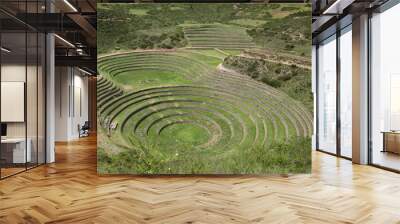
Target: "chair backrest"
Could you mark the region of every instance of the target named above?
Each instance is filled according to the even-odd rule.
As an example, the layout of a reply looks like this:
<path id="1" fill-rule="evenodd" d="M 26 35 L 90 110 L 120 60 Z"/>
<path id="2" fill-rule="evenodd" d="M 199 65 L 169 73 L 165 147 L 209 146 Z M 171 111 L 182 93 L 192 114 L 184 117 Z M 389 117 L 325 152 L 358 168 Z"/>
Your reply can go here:
<path id="1" fill-rule="evenodd" d="M 90 128 L 90 124 L 89 121 L 85 121 L 84 126 L 83 124 L 82 128 L 88 128 L 86 129 Z"/>

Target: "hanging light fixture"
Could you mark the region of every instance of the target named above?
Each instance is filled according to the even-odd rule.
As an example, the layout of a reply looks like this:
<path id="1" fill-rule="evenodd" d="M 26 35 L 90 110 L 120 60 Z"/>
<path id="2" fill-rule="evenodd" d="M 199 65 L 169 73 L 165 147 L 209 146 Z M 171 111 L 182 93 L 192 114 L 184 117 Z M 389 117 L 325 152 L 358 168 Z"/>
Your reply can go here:
<path id="1" fill-rule="evenodd" d="M 8 53 L 9 53 L 12 51 L 4 47 L 1 47 L 1 49 L 0 47 L 1 51 Z"/>
<path id="2" fill-rule="evenodd" d="M 67 0 L 63 0 L 65 4 L 69 6 L 69 8 L 71 8 L 74 12 L 78 12 L 78 10 Z"/>
<path id="3" fill-rule="evenodd" d="M 56 34 L 53 35 L 63 42 L 73 48 L 76 48 L 76 46 L 62 37 Z"/>
<path id="4" fill-rule="evenodd" d="M 93 75 L 89 72 L 79 67 L 78 66 L 78 70 L 90 76 L 91 76 Z"/>

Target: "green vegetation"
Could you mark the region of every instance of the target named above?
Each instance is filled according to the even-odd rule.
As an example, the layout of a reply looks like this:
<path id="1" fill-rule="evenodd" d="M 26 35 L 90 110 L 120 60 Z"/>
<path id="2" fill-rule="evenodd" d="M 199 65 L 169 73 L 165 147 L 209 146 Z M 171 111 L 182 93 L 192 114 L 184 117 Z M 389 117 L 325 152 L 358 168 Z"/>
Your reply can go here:
<path id="1" fill-rule="evenodd" d="M 139 70 L 132 71 L 122 72 L 117 76 L 114 79 L 115 82 L 120 83 L 124 86 L 124 89 L 141 89 L 157 85 L 161 83 L 164 85 L 181 83 L 179 84 L 191 83 L 179 74 L 177 74 L 171 71 L 167 71 L 147 69 L 137 69 Z"/>
<path id="2" fill-rule="evenodd" d="M 274 63 L 261 59 L 247 58 L 235 56 L 229 56 L 224 61 L 224 65 L 235 70 L 248 75 L 254 79 L 258 80 L 283 91 L 293 98 L 303 103 L 311 112 L 313 109 L 313 98 L 311 88 L 310 70 L 308 69 L 299 67 L 294 64 L 290 65 L 279 63 Z"/>
<path id="3" fill-rule="evenodd" d="M 267 23 L 279 23 L 282 19 L 295 15 L 305 24 L 305 12 L 310 12 L 309 6 L 302 4 L 267 4 L 263 5 L 241 4 L 99 4 L 98 70 L 101 74 L 98 81 L 98 159 L 98 171 L 102 173 L 147 174 L 207 174 L 216 173 L 241 174 L 296 173 L 309 172 L 311 164 L 310 141 L 312 130 L 311 99 L 309 93 L 310 72 L 307 66 L 296 66 L 307 61 L 305 47 L 299 46 L 303 39 L 311 36 L 299 35 L 300 39 L 293 36 L 306 31 L 301 28 L 290 31 L 287 43 L 295 45 L 289 49 L 271 43 L 281 44 L 279 39 L 289 31 L 273 27 L 276 34 L 266 37 L 261 37 Z M 271 56 L 270 52 L 279 52 L 279 57 Z M 263 51 L 267 45 L 269 52 Z M 274 39 L 270 44 L 267 38 Z"/>
<path id="4" fill-rule="evenodd" d="M 211 136 L 207 129 L 198 125 L 193 124 L 189 123 L 179 123 L 176 125 L 172 125 L 168 126 L 160 132 L 160 140 L 162 140 L 161 145 L 174 145 L 178 142 L 186 145 L 190 145 L 197 146 L 203 144 L 207 142 Z M 175 138 L 171 138 L 172 135 Z"/>
<path id="5" fill-rule="evenodd" d="M 291 53 L 303 56 L 310 56 L 311 54 L 310 42 L 311 38 L 311 25 L 304 25 L 310 23 L 310 13 L 307 11 L 299 11 L 301 12 L 296 12 L 282 18 L 274 18 L 268 21 L 260 27 L 253 28 L 248 31 L 249 35 L 255 40 L 255 42 L 264 48 L 274 49 L 278 51 L 291 52 Z"/>
<path id="6" fill-rule="evenodd" d="M 130 10 L 129 8 L 129 13 L 133 15 L 140 16 L 148 15 L 147 14 L 148 10 L 142 9 L 135 9 L 131 8 Z"/>
<path id="7" fill-rule="evenodd" d="M 254 27 L 255 26 L 259 26 L 265 24 L 266 22 L 265 20 L 251 19 L 235 19 L 237 20 L 232 20 L 233 25 L 234 24 L 238 24 L 238 25 Z"/>
<path id="8" fill-rule="evenodd" d="M 235 26 L 231 26 L 220 24 L 191 24 L 189 25 L 185 25 L 184 30 L 185 36 L 188 40 L 189 46 L 195 48 L 209 48 L 232 49 L 246 49 L 250 48 L 255 47 L 255 45 L 247 34 L 246 30 L 243 28 Z"/>
<path id="9" fill-rule="evenodd" d="M 174 156 L 167 155 L 163 153 L 163 147 L 155 143 L 144 143 L 134 142 L 135 147 L 129 148 L 118 154 L 109 154 L 100 146 L 98 150 L 98 170 L 100 173 L 119 174 L 129 174 L 133 173 L 146 174 L 197 174 L 201 173 L 206 174 L 212 173 L 217 174 L 231 173 L 238 174 L 271 174 L 294 173 L 309 173 L 311 170 L 311 156 L 309 148 L 311 144 L 310 138 L 294 138 L 284 143 L 275 143 L 267 148 L 260 147 L 248 148 L 244 148 L 233 153 L 223 158 L 203 155 L 198 155 L 199 151 L 195 148 L 177 148 Z"/>
<path id="10" fill-rule="evenodd" d="M 133 5 L 112 3 L 114 4 L 99 4 L 98 17 L 98 32 L 102 34 L 98 36 L 98 50 L 100 54 L 112 51 L 128 49 L 171 48 L 178 48 L 190 45 L 184 36 L 184 27 L 195 25 L 216 24 L 223 24 L 237 27 L 248 33 L 258 46 L 310 57 L 310 42 L 311 28 L 309 24 L 311 20 L 310 4 L 262 4 L 258 5 L 248 4 L 160 4 L 156 6 L 152 4 L 140 4 Z"/>

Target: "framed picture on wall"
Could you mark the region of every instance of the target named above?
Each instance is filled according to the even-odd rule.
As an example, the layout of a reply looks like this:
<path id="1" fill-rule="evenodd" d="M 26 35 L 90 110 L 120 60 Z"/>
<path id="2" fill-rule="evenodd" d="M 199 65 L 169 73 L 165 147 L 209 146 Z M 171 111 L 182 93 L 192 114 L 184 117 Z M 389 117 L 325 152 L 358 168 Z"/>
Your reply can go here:
<path id="1" fill-rule="evenodd" d="M 98 173 L 103 174 L 260 174 L 309 173 L 311 166 L 311 146 L 313 97 L 311 91 L 311 5 L 306 3 L 294 4 L 265 4 L 217 3 L 125 4 L 99 3 L 98 8 L 98 102 Z"/>
<path id="2" fill-rule="evenodd" d="M 2 81 L 1 84 L 1 122 L 24 122 L 25 118 L 25 82 L 6 82 Z"/>

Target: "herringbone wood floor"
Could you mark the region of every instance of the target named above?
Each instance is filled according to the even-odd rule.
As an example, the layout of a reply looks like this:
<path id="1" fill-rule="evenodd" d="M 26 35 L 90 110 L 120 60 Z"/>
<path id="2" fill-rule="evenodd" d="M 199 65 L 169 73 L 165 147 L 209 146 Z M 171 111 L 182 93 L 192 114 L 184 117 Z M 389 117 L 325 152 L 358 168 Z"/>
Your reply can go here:
<path id="1" fill-rule="evenodd" d="M 317 223 L 400 223 L 400 175 L 371 167 L 352 165 L 349 161 L 316 152 L 313 153 L 313 175 L 257 177 L 252 176 L 204 177 L 136 177 L 123 176 L 115 177 L 99 177 L 96 173 L 96 142 L 94 137 L 67 144 L 57 144 L 57 163 L 43 166 L 19 175 L 0 181 L 0 223 L 152 223 Z"/>

